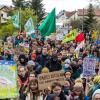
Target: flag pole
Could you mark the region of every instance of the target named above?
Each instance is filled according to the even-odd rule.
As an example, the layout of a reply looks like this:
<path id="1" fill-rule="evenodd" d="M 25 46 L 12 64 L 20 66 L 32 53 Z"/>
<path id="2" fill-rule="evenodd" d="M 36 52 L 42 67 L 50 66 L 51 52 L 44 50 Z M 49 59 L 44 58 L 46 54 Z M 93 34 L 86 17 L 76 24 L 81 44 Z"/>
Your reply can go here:
<path id="1" fill-rule="evenodd" d="M 19 16 L 20 28 L 20 33 L 21 31 L 21 8 L 20 6 Z"/>
<path id="2" fill-rule="evenodd" d="M 82 25 L 82 33 L 84 30 L 84 7 L 83 9 L 83 14 Z"/>

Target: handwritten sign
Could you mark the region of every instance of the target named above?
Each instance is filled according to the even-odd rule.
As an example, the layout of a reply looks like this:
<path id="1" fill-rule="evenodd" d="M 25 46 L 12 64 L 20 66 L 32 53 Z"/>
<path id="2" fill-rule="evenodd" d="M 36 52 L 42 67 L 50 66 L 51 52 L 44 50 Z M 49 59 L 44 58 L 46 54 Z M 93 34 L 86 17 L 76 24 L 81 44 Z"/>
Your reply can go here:
<path id="1" fill-rule="evenodd" d="M 94 76 L 95 74 L 96 63 L 96 59 L 95 58 L 91 58 L 87 57 L 85 59 L 84 57 L 83 64 L 83 76 L 86 77 Z"/>
<path id="2" fill-rule="evenodd" d="M 17 68 L 14 62 L 12 61 L 6 61 L 2 60 L 1 62 L 0 60 L 0 99 L 14 98 L 18 97 L 17 82 Z"/>
<path id="3" fill-rule="evenodd" d="M 45 74 L 40 74 L 38 77 L 38 82 L 39 90 L 42 90 L 47 88 L 51 86 L 53 82 L 58 81 L 56 82 L 60 82 L 63 86 L 65 79 L 64 72 L 62 71 L 55 71 L 57 72 L 52 72 Z"/>

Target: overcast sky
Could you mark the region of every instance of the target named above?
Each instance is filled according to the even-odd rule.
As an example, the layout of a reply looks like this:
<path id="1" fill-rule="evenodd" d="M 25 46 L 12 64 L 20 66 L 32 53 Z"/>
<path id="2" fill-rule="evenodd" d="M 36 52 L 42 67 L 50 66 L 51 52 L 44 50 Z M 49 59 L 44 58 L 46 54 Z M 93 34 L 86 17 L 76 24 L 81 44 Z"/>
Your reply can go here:
<path id="1" fill-rule="evenodd" d="M 55 6 L 57 13 L 62 10 L 65 10 L 70 11 L 75 10 L 79 8 L 82 8 L 87 7 L 87 6 L 89 2 L 89 0 L 43 0 L 43 2 L 45 5 L 44 6 L 47 12 L 50 12 Z M 12 3 L 11 0 L 0 0 L 1 1 L 0 4 L 9 5 L 13 4 Z"/>

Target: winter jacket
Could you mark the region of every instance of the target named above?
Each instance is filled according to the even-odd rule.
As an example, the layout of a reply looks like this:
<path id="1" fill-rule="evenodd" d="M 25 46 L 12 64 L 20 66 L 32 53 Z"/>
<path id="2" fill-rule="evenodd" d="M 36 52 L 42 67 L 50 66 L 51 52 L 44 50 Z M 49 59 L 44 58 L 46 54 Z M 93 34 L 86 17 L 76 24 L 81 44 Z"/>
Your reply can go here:
<path id="1" fill-rule="evenodd" d="M 49 57 L 50 56 L 46 55 L 41 54 L 41 55 L 37 57 L 36 62 L 38 62 L 42 67 L 42 68 L 46 66 L 47 62 L 49 61 Z"/>
<path id="2" fill-rule="evenodd" d="M 46 68 L 47 66 L 50 72 L 57 71 L 61 70 L 62 68 L 61 62 L 57 60 L 55 62 L 51 57 L 50 61 L 46 64 Z"/>
<path id="3" fill-rule="evenodd" d="M 67 100 L 67 99 L 63 92 L 62 91 L 58 97 L 61 99 L 59 100 Z M 46 99 L 47 100 L 54 100 L 54 96 L 56 95 L 53 94 L 49 94 Z"/>
<path id="4" fill-rule="evenodd" d="M 34 70 L 36 75 L 41 73 L 42 67 L 39 63 L 36 63 L 33 70 Z"/>

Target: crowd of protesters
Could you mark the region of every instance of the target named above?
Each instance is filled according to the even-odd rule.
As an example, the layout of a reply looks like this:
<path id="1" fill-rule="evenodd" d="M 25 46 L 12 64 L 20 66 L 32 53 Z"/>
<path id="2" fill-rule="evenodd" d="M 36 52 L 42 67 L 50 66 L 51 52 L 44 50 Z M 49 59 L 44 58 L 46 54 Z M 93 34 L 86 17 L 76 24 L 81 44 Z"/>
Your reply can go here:
<path id="1" fill-rule="evenodd" d="M 100 44 L 95 44 L 95 42 L 90 40 L 90 36 L 89 38 L 86 37 L 85 43 L 85 47 L 84 47 L 79 50 L 79 54 L 78 54 L 75 52 L 74 51 L 79 43 L 77 43 L 74 41 L 69 42 L 62 44 L 62 41 L 58 40 L 47 39 L 43 38 L 39 39 L 38 38 L 34 39 L 24 34 L 21 34 L 15 38 L 9 37 L 8 39 L 7 37 L 7 42 L 9 42 L 13 43 L 13 48 L 14 46 L 13 53 L 10 53 L 10 49 L 5 51 L 6 50 L 1 47 L 0 52 L 0 60 L 12 60 L 16 62 L 18 71 L 18 83 L 19 95 L 20 93 L 18 100 L 100 100 L 100 77 L 99 73 L 100 61 Z M 39 91 L 38 88 L 38 82 L 37 78 L 39 74 L 46 73 L 48 73 L 56 71 L 60 71 L 63 70 L 64 72 L 65 77 L 65 81 L 64 85 L 62 85 L 58 82 L 53 82 L 51 86 L 46 89 L 42 91 Z M 90 55 L 94 56 L 97 60 L 97 64 L 95 70 L 96 74 L 94 77 L 90 77 L 89 79 L 82 77 L 83 69 L 83 59 L 88 56 L 89 55 Z M 21 43 L 25 43 L 29 44 L 29 51 L 27 54 L 23 49 Z"/>

